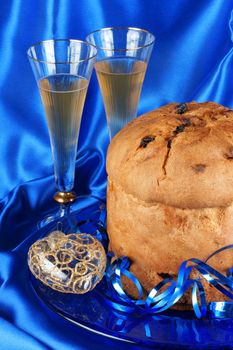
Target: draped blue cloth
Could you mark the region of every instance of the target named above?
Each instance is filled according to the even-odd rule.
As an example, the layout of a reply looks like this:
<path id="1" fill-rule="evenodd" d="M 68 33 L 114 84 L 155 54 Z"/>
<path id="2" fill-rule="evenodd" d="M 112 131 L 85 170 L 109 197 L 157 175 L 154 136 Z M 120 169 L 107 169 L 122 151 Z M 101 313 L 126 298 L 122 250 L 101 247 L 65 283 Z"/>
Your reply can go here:
<path id="1" fill-rule="evenodd" d="M 145 28 L 156 34 L 156 41 L 144 84 L 138 115 L 172 101 L 183 102 L 194 100 L 201 101 L 212 100 L 233 108 L 233 51 L 232 47 L 233 33 L 233 1 L 209 0 L 202 1 L 192 0 L 48 0 L 2 0 L 0 4 L 0 60 L 1 64 L 0 79 L 0 199 L 0 350 L 84 349 L 123 348 L 122 344 L 89 333 L 71 325 L 43 307 L 33 293 L 28 282 L 27 261 L 26 257 L 29 244 L 28 238 L 36 227 L 36 223 L 55 206 L 52 197 L 55 191 L 52 161 L 47 127 L 38 91 L 26 55 L 27 48 L 35 42 L 52 38 L 75 38 L 84 39 L 89 32 L 102 27 L 111 26 L 131 26 Z M 81 128 L 76 166 L 76 187 L 78 194 L 93 194 L 104 198 L 106 186 L 105 157 L 109 141 L 103 105 L 95 74 L 93 74 L 86 100 Z"/>

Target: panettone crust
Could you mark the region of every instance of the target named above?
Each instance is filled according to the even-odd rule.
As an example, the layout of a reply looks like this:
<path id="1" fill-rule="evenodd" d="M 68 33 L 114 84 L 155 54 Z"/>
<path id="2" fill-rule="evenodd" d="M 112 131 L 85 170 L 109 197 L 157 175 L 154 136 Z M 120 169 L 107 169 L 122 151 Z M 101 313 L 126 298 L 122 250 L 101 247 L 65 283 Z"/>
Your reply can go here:
<path id="1" fill-rule="evenodd" d="M 177 113 L 177 104 L 173 103 L 146 114 L 134 120 L 118 133 L 112 141 L 109 147 L 107 159 L 108 184 L 107 203 L 108 220 L 107 224 L 110 241 L 110 248 L 118 256 L 127 255 L 132 261 L 131 269 L 147 291 L 168 275 L 176 277 L 181 262 L 193 257 L 205 260 L 211 253 L 225 245 L 233 244 L 233 111 L 213 102 L 198 103 L 192 102 L 187 104 L 187 111 L 182 114 Z M 231 250 L 211 259 L 209 263 L 223 273 L 233 266 L 233 255 Z M 215 288 L 209 287 L 206 281 L 205 286 L 208 300 L 223 300 Z"/>
<path id="2" fill-rule="evenodd" d="M 177 114 L 177 103 L 172 103 L 151 112 L 147 113 L 131 122 L 115 136 L 109 147 L 107 157 L 107 170 L 110 181 L 122 187 L 125 192 L 143 201 L 148 205 L 160 203 L 180 208 L 191 208 L 224 207 L 230 205 L 233 199 L 233 165 L 233 111 L 213 102 L 202 103 L 192 102 L 187 104 L 187 111 L 182 114 Z M 143 138 L 154 137 L 152 141 L 143 143 Z"/>

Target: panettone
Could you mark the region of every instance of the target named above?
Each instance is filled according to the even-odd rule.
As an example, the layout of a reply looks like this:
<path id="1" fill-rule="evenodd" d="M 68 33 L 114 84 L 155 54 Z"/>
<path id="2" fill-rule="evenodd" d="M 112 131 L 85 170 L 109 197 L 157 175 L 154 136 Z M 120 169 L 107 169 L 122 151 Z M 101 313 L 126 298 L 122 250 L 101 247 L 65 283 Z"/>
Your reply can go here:
<path id="1" fill-rule="evenodd" d="M 183 261 L 193 257 L 204 260 L 212 253 L 223 246 L 233 243 L 233 110 L 212 102 L 199 103 L 193 102 L 185 104 L 172 103 L 148 113 L 132 121 L 114 137 L 108 149 L 107 162 L 108 181 L 107 208 L 108 217 L 107 224 L 110 241 L 110 249 L 118 256 L 128 256 L 132 262 L 131 270 L 139 279 L 146 291 L 148 291 L 167 276 L 176 276 L 180 265 Z M 232 250 L 212 258 L 209 263 L 223 273 L 233 266 L 233 255 Z M 222 299 L 216 289 L 210 286 L 205 282 L 205 287 L 208 298 L 212 300 Z"/>

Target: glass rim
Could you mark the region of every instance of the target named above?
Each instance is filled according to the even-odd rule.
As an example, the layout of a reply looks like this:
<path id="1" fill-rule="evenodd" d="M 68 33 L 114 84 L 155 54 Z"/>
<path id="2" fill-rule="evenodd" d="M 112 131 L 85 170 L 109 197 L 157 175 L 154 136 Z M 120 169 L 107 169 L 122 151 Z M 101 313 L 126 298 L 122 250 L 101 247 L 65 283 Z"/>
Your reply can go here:
<path id="1" fill-rule="evenodd" d="M 100 50 L 111 51 L 121 51 L 125 52 L 130 51 L 142 49 L 150 46 L 155 43 L 156 38 L 154 34 L 149 31 L 145 29 L 134 27 L 121 26 L 118 26 L 114 27 L 105 27 L 100 29 L 94 30 L 96 31 L 91 32 L 86 36 L 86 40 L 88 40 L 88 37 L 96 33 L 109 30 L 133 30 L 139 32 L 143 32 L 151 35 L 152 36 L 152 40 L 148 44 L 140 46 L 134 47 L 136 48 L 115 49 L 111 49 L 98 46 L 96 46 L 92 44 L 90 44 L 96 47 L 96 48 Z"/>
<path id="2" fill-rule="evenodd" d="M 39 41 L 34 44 L 33 44 L 28 48 L 27 53 L 28 58 L 34 61 L 42 63 L 51 64 L 75 64 L 83 62 L 88 61 L 95 58 L 97 55 L 97 48 L 92 44 L 87 42 L 87 41 L 75 39 L 70 39 L 64 38 L 66 39 L 50 39 Z M 32 55 L 28 52 L 34 47 L 39 46 L 47 42 L 60 42 L 58 41 L 76 42 L 84 44 L 95 49 L 95 53 L 91 56 L 85 59 L 75 61 L 71 61 L 55 62 L 57 61 L 52 62 L 44 60 L 42 60 L 32 57 Z"/>

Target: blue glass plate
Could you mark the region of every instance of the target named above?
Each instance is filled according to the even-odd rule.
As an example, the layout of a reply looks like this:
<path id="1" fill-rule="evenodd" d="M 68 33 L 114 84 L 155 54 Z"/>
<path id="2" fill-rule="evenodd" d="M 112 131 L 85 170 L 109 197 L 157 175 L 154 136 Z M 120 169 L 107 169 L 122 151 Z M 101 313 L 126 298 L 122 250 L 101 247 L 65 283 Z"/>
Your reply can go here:
<path id="1" fill-rule="evenodd" d="M 168 348 L 189 349 L 233 349 L 233 319 L 208 319 L 198 320 L 192 311 L 170 311 L 161 315 L 151 316 L 126 315 L 115 310 L 110 307 L 107 302 L 107 285 L 104 278 L 101 282 L 93 291 L 83 295 L 64 294 L 57 292 L 46 286 L 32 276 L 31 277 L 32 285 L 40 299 L 51 309 L 57 314 L 75 324 L 97 333 L 123 341 L 151 347 L 160 346 L 164 346 Z M 97 199 L 93 198 L 88 203 L 88 207 L 70 214 L 69 217 L 60 218 L 40 229 L 37 236 L 42 237 L 46 235 L 55 229 L 62 229 L 65 233 L 80 232 L 94 233 L 96 230 L 96 226 L 103 203 Z"/>

